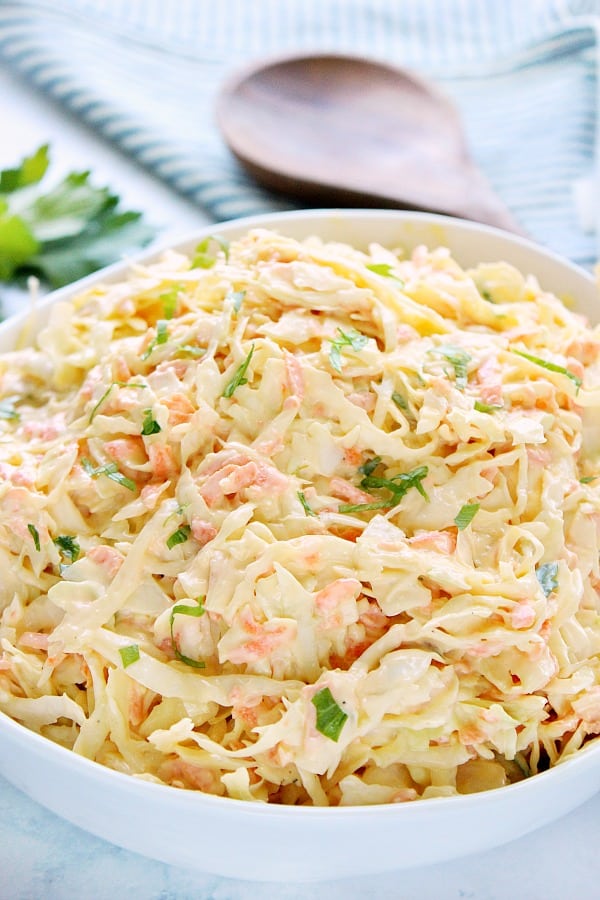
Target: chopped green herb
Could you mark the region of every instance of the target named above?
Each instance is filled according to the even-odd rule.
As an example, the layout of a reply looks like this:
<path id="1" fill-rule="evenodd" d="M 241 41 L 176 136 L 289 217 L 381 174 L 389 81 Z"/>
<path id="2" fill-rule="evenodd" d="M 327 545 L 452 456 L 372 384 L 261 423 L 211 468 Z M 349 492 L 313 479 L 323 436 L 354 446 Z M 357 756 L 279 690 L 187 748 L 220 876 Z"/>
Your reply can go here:
<path id="1" fill-rule="evenodd" d="M 552 592 L 557 590 L 558 586 L 558 562 L 549 562 L 541 565 L 536 568 L 536 575 L 539 583 L 546 597 L 548 597 Z"/>
<path id="2" fill-rule="evenodd" d="M 454 521 L 459 530 L 463 530 L 472 522 L 480 507 L 480 503 L 464 504 L 454 519 Z"/>
<path id="3" fill-rule="evenodd" d="M 171 534 L 167 540 L 167 548 L 172 549 L 178 545 L 186 542 L 190 536 L 191 530 L 190 526 L 186 525 L 181 525 L 176 531 Z"/>
<path id="4" fill-rule="evenodd" d="M 491 414 L 496 411 L 501 409 L 504 407 L 497 405 L 490 405 L 477 400 L 474 403 L 474 409 L 479 412 Z"/>
<path id="5" fill-rule="evenodd" d="M 338 330 L 340 337 L 332 340 L 329 356 L 330 363 L 333 368 L 340 373 L 342 372 L 342 364 L 341 349 L 348 346 L 352 349 L 357 352 L 364 348 L 368 341 L 368 337 L 362 334 L 352 327 L 345 332 L 340 327 Z"/>
<path id="6" fill-rule="evenodd" d="M 479 288 L 479 293 L 481 297 L 485 300 L 490 303 L 495 303 L 492 295 L 489 290 L 483 288 Z"/>
<path id="7" fill-rule="evenodd" d="M 39 147 L 32 156 L 24 158 L 17 168 L 7 169 L 0 172 L 0 193 L 7 194 L 39 182 L 45 174 L 49 165 L 49 145 L 45 144 Z"/>
<path id="8" fill-rule="evenodd" d="M 405 282 L 400 278 L 394 274 L 392 265 L 385 263 L 375 263 L 373 264 L 369 264 L 365 267 L 376 274 L 394 279 L 403 286 Z"/>
<path id="9" fill-rule="evenodd" d="M 6 398 L 0 402 L 0 419 L 10 421 L 18 421 L 20 418 L 19 412 L 15 409 L 15 403 L 17 398 Z"/>
<path id="10" fill-rule="evenodd" d="M 80 555 L 80 547 L 77 541 L 72 536 L 66 535 L 60 535 L 55 538 L 53 542 L 59 549 L 64 557 L 72 563 L 78 559 Z"/>
<path id="11" fill-rule="evenodd" d="M 334 698 L 329 688 L 325 687 L 313 696 L 311 700 L 316 710 L 316 727 L 319 732 L 333 741 L 337 742 L 348 716 L 338 704 Z"/>
<path id="12" fill-rule="evenodd" d="M 562 366 L 556 364 L 549 361 L 522 351 L 511 348 L 511 352 L 527 360 L 532 363 L 550 371 L 558 373 L 567 376 L 575 385 L 578 390 L 582 384 L 582 379 L 569 370 Z"/>
<path id="13" fill-rule="evenodd" d="M 200 597 L 196 599 L 196 606 L 191 606 L 184 604 L 178 604 L 172 607 L 170 615 L 170 629 L 172 650 L 178 660 L 192 667 L 201 669 L 205 668 L 205 663 L 202 661 L 191 659 L 180 652 L 177 646 L 174 634 L 174 621 L 175 615 L 180 614 L 195 617 L 200 617 L 206 612 L 203 604 L 204 598 Z"/>
<path id="14" fill-rule="evenodd" d="M 133 492 L 137 492 L 137 487 L 134 481 L 130 479 L 119 471 L 116 463 L 109 463 L 96 467 L 93 466 L 89 460 L 84 458 L 81 462 L 83 469 L 90 477 L 95 478 L 104 475 L 113 481 Z"/>
<path id="15" fill-rule="evenodd" d="M 153 418 L 152 409 L 148 408 L 143 411 L 144 416 L 141 433 L 142 435 L 147 436 L 161 432 L 161 427 L 157 421 Z"/>
<path id="16" fill-rule="evenodd" d="M 0 172 L 0 279 L 5 281 L 34 272 L 53 286 L 58 287 L 90 273 L 115 260 L 126 250 L 141 246 L 149 240 L 154 231 L 144 224 L 139 213 L 120 211 L 119 198 L 106 188 L 98 188 L 90 184 L 90 172 L 72 172 L 49 190 L 41 184 L 49 165 L 48 145 L 43 145 L 32 155 L 23 159 L 18 166 Z"/>
<path id="17" fill-rule="evenodd" d="M 338 511 L 344 513 L 351 513 L 382 509 L 389 509 L 397 505 L 411 488 L 416 488 L 425 499 L 430 500 L 421 481 L 428 475 L 428 466 L 420 466 L 409 472 L 396 474 L 389 478 L 373 474 L 382 459 L 375 457 L 362 464 L 358 471 L 364 476 L 359 485 L 367 490 L 376 489 L 384 489 L 390 492 L 391 496 L 387 498 L 375 499 L 371 502 L 356 504 L 342 504 L 338 507 Z"/>
<path id="18" fill-rule="evenodd" d="M 338 511 L 342 513 L 351 513 L 375 510 L 385 508 L 389 509 L 392 504 L 387 500 L 380 500 L 378 501 L 368 502 L 357 504 L 340 504 Z"/>
<path id="19" fill-rule="evenodd" d="M 298 491 L 297 495 L 302 505 L 307 516 L 312 516 L 316 518 L 317 514 L 312 508 L 308 502 L 303 491 Z"/>
<path id="20" fill-rule="evenodd" d="M 378 456 L 372 458 L 365 461 L 362 465 L 358 467 L 358 471 L 365 476 L 371 475 L 380 464 L 382 459 Z"/>
<path id="21" fill-rule="evenodd" d="M 108 397 L 115 385 L 113 381 L 109 386 L 104 392 L 98 401 L 94 406 L 90 414 L 88 422 L 91 424 L 100 407 Z"/>
<path id="22" fill-rule="evenodd" d="M 164 319 L 157 320 L 156 331 L 156 335 L 155 337 L 148 346 L 142 355 L 142 360 L 146 360 L 151 354 L 157 346 L 166 344 L 168 337 L 168 322 Z"/>
<path id="23" fill-rule="evenodd" d="M 95 405 L 92 410 L 89 417 L 89 423 L 91 424 L 97 413 L 100 407 L 108 397 L 114 387 L 122 387 L 145 388 L 146 385 L 134 382 L 129 382 L 117 381 L 111 383 Z"/>
<path id="24" fill-rule="evenodd" d="M 128 668 L 127 667 L 140 659 L 139 645 L 135 644 L 132 644 L 118 649 L 121 657 L 124 668 Z"/>
<path id="25" fill-rule="evenodd" d="M 41 548 L 40 542 L 39 533 L 35 525 L 31 524 L 27 525 L 28 530 L 32 536 L 35 549 L 39 552 Z"/>
<path id="26" fill-rule="evenodd" d="M 166 320 L 171 320 L 176 313 L 179 293 L 181 289 L 181 285 L 177 285 L 160 295 L 159 300 L 161 300 L 163 305 L 163 318 Z"/>
<path id="27" fill-rule="evenodd" d="M 406 399 L 403 395 L 397 392 L 392 392 L 391 398 L 395 405 L 404 412 L 410 413 L 410 408 Z"/>
<path id="28" fill-rule="evenodd" d="M 468 364 L 472 358 L 468 353 L 460 348 L 449 345 L 436 347 L 428 352 L 434 354 L 438 354 L 444 357 L 453 367 L 455 374 L 457 388 L 462 390 L 467 386 L 468 370 Z"/>
<path id="29" fill-rule="evenodd" d="M 229 300 L 232 304 L 233 309 L 235 313 L 238 313 L 245 297 L 246 291 L 231 291 L 226 295 L 226 300 Z"/>
<path id="30" fill-rule="evenodd" d="M 233 377 L 228 383 L 225 388 L 222 395 L 223 397 L 230 398 L 238 387 L 247 384 L 249 380 L 245 377 L 254 351 L 254 346 L 253 344 L 243 363 L 237 369 Z"/>
<path id="31" fill-rule="evenodd" d="M 397 505 L 400 501 L 411 488 L 415 488 L 425 499 L 429 499 L 427 494 L 422 484 L 422 480 L 428 475 L 428 466 L 420 466 L 406 473 L 400 473 L 388 478 L 368 474 L 360 481 L 360 486 L 366 489 L 379 488 L 383 488 L 392 492 L 392 501 L 388 505 L 393 506 Z"/>
<path id="32" fill-rule="evenodd" d="M 187 344 L 183 344 L 178 347 L 175 352 L 175 356 L 179 357 L 183 357 L 198 358 L 205 354 L 205 349 L 195 346 Z"/>
<path id="33" fill-rule="evenodd" d="M 585 476 L 579 479 L 581 484 L 588 484 L 594 481 L 599 478 L 600 478 L 600 475 L 591 475 L 589 476 Z"/>
<path id="34" fill-rule="evenodd" d="M 198 244 L 195 250 L 195 255 L 191 264 L 191 268 L 212 268 L 216 262 L 219 248 L 224 254 L 226 262 L 229 256 L 229 241 L 218 235 L 210 235 Z M 213 249 L 215 244 L 218 246 L 216 251 Z"/>

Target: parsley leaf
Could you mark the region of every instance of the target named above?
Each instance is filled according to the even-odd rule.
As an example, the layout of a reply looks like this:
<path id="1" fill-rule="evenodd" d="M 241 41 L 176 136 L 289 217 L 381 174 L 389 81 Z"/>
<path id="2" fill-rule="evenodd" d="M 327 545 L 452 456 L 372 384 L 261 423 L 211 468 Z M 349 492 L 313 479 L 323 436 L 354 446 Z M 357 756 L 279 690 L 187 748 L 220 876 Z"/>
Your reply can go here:
<path id="1" fill-rule="evenodd" d="M 174 621 L 175 615 L 180 614 L 196 617 L 203 616 L 205 612 L 203 596 L 196 599 L 196 606 L 192 606 L 184 604 L 178 604 L 172 607 L 169 619 L 170 625 L 171 645 L 176 658 L 183 663 L 192 667 L 201 669 L 205 668 L 205 663 L 199 660 L 195 660 L 181 653 L 177 645 L 174 634 Z"/>
<path id="2" fill-rule="evenodd" d="M 94 468 L 89 460 L 84 458 L 81 462 L 83 469 L 90 477 L 95 478 L 101 475 L 106 475 L 108 478 L 133 492 L 138 491 L 135 482 L 120 472 L 116 463 L 108 463 Z"/>
<path id="3" fill-rule="evenodd" d="M 26 525 L 32 537 L 35 549 L 39 552 L 41 548 L 40 542 L 39 533 L 35 525 L 31 524 Z"/>
<path id="4" fill-rule="evenodd" d="M 331 347 L 329 355 L 330 364 L 334 369 L 340 373 L 342 372 L 342 364 L 341 349 L 348 346 L 352 349 L 357 352 L 364 348 L 368 341 L 368 337 L 362 334 L 352 327 L 345 332 L 338 326 L 339 337 L 331 341 Z"/>
<path id="5" fill-rule="evenodd" d="M 546 597 L 558 589 L 558 562 L 549 562 L 536 567 L 536 575 L 539 583 Z"/>
<path id="6" fill-rule="evenodd" d="M 231 398 L 236 389 L 240 386 L 247 384 L 249 380 L 245 377 L 254 351 L 254 345 L 252 345 L 251 349 L 243 362 L 236 371 L 232 379 L 229 381 L 224 390 L 222 396 L 226 398 Z"/>
<path id="7" fill-rule="evenodd" d="M 480 503 L 464 504 L 454 519 L 454 521 L 459 530 L 463 530 L 470 524 L 480 508 Z"/>
<path id="8" fill-rule="evenodd" d="M 423 465 L 416 468 L 406 473 L 401 473 L 394 475 L 389 478 L 377 476 L 370 473 L 365 475 L 361 481 L 360 486 L 366 489 L 379 488 L 384 488 L 392 492 L 392 502 L 388 505 L 393 506 L 397 505 L 400 501 L 411 488 L 416 488 L 423 497 L 428 500 L 428 496 L 422 484 L 422 480 L 428 475 L 428 467 Z"/>
<path id="9" fill-rule="evenodd" d="M 32 156 L 24 158 L 18 167 L 6 169 L 0 172 L 0 193 L 9 194 L 19 189 L 39 182 L 46 173 L 49 163 L 49 144 L 39 146 Z"/>
<path id="10" fill-rule="evenodd" d="M 456 384 L 457 388 L 461 390 L 465 389 L 467 385 L 468 371 L 467 367 L 472 358 L 467 352 L 460 348 L 449 345 L 443 345 L 428 351 L 429 353 L 441 355 L 451 364 L 455 372 Z"/>
<path id="11" fill-rule="evenodd" d="M 600 475 L 592 475 L 588 476 L 585 476 L 579 479 L 580 483 L 583 484 L 587 484 L 591 483 L 597 479 L 600 478 Z"/>
<path id="12" fill-rule="evenodd" d="M 139 645 L 133 644 L 118 649 L 125 669 L 127 667 L 140 659 Z"/>
<path id="13" fill-rule="evenodd" d="M 153 418 L 152 409 L 149 408 L 144 410 L 144 416 L 141 433 L 142 435 L 146 436 L 161 432 L 161 427 L 157 421 Z"/>
<path id="14" fill-rule="evenodd" d="M 48 191 L 41 184 L 49 165 L 48 145 L 44 145 L 14 168 L 7 169 L 0 173 L 0 279 L 5 281 L 34 272 L 54 287 L 58 287 L 90 273 L 115 260 L 125 251 L 142 246 L 152 237 L 154 231 L 141 222 L 141 213 L 119 211 L 119 199 L 106 188 L 98 188 L 89 183 L 90 172 L 72 172 Z"/>
<path id="15" fill-rule="evenodd" d="M 80 555 L 80 546 L 73 536 L 65 535 L 60 535 L 55 538 L 53 542 L 60 550 L 64 558 L 68 559 L 70 563 L 76 562 Z"/>
<path id="16" fill-rule="evenodd" d="M 564 367 L 549 361 L 522 351 L 511 348 L 511 352 L 547 370 L 567 376 L 575 385 L 578 390 L 582 384 L 582 379 L 569 370 Z"/>
<path id="17" fill-rule="evenodd" d="M 173 549 L 174 547 L 187 541 L 191 533 L 191 529 L 189 525 L 183 525 L 170 535 L 166 542 L 169 549 Z"/>
<path id="18" fill-rule="evenodd" d="M 368 490 L 377 489 L 385 489 L 392 495 L 387 498 L 375 499 L 371 502 L 356 504 L 342 504 L 338 507 L 338 511 L 344 513 L 350 513 L 382 509 L 389 509 L 397 505 L 411 488 L 415 488 L 426 500 L 430 500 L 421 482 L 428 475 L 428 466 L 419 466 L 409 472 L 396 474 L 389 478 L 373 474 L 382 460 L 377 456 L 360 465 L 359 470 L 363 476 L 359 486 Z"/>
<path id="19" fill-rule="evenodd" d="M 316 710 L 316 728 L 319 732 L 333 741 L 337 742 L 348 716 L 338 704 L 334 698 L 329 688 L 325 687 L 313 696 L 311 700 Z"/>

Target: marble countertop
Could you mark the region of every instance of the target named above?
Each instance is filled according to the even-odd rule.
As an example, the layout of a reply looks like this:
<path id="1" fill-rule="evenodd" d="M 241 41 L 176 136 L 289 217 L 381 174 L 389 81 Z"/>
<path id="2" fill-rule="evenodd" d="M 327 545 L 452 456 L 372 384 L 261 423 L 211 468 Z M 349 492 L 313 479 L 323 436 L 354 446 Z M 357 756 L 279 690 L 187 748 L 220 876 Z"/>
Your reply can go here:
<path id="1" fill-rule="evenodd" d="M 459 900 L 563 900 L 567 897 L 589 900 L 600 896 L 600 794 L 566 817 L 524 838 L 489 852 L 444 864 L 383 875 L 374 878 L 345 880 L 343 872 L 331 871 L 331 881 L 307 885 L 250 883 L 191 872 L 148 860 L 89 835 L 48 812 L 0 778 L 0 900 L 71 900 L 75 897 L 96 900 L 130 897 L 142 900 L 254 900 L 257 895 L 275 900 L 365 898 L 416 900 Z M 0 168 L 14 163 L 23 154 L 50 140 L 55 170 L 92 168 L 95 181 L 109 183 L 131 208 L 143 209 L 151 221 L 162 227 L 161 239 L 176 237 L 208 222 L 206 216 L 146 173 L 56 107 L 46 101 L 0 69 L 2 136 L 0 143 Z M 16 299 L 0 289 L 0 299 L 10 308 Z"/>

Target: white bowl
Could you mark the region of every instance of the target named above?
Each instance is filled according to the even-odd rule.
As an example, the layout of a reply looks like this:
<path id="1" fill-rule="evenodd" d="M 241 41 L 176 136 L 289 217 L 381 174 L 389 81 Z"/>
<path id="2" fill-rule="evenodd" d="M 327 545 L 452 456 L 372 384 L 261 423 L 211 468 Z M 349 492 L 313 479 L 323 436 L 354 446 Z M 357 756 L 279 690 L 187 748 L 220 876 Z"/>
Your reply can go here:
<path id="1" fill-rule="evenodd" d="M 118 773 L 81 757 L 29 731 L 0 712 L 0 773 L 32 798 L 73 823 L 113 843 L 164 862 L 230 877 L 266 880 L 309 880 L 366 875 L 433 863 L 484 850 L 519 837 L 567 813 L 600 790 L 600 743 L 596 742 L 557 767 L 516 784 L 483 793 L 384 806 L 323 808 L 269 806 L 161 786 Z M 371 241 L 411 248 L 417 244 L 446 245 L 463 266 L 502 259 L 537 277 L 543 287 L 570 300 L 594 321 L 600 320 L 600 300 L 595 283 L 586 272 L 523 239 L 484 226 L 434 215 L 389 211 L 306 211 L 251 218 L 206 228 L 178 243 L 178 248 L 189 251 L 207 234 L 216 232 L 231 240 L 254 226 L 273 228 L 298 239 L 314 234 L 364 247 Z M 79 292 L 83 285 L 122 279 L 129 265 L 119 263 L 44 299 L 33 322 L 26 313 L 0 325 L 0 351 L 11 349 L 27 324 L 33 331 L 41 325 L 51 304 Z M 140 257 L 143 262 L 156 257 L 157 250 Z"/>

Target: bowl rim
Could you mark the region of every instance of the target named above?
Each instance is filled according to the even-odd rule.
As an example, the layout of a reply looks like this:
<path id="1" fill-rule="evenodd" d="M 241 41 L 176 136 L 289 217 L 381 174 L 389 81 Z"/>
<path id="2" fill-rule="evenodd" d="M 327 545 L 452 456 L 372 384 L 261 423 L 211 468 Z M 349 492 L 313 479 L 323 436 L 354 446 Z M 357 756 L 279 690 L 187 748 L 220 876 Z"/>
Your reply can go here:
<path id="1" fill-rule="evenodd" d="M 581 748 L 553 767 L 513 783 L 480 792 L 419 799 L 415 802 L 320 807 L 316 806 L 295 806 L 225 797 L 190 789 L 179 789 L 120 771 L 81 755 L 28 728 L 17 720 L 0 710 L 0 738 L 4 729 L 15 743 L 27 742 L 35 753 L 48 756 L 62 767 L 73 768 L 73 775 L 84 777 L 88 775 L 97 782 L 104 780 L 127 793 L 153 795 L 187 811 L 205 808 L 223 811 L 229 810 L 251 817 L 316 819 L 335 820 L 353 818 L 385 817 L 400 820 L 428 814 L 438 807 L 448 810 L 449 803 L 458 815 L 461 810 L 482 806 L 489 812 L 490 802 L 499 806 L 538 791 L 582 767 L 591 767 L 600 761 L 600 735 L 593 737 Z M 332 220 L 396 220 L 399 224 L 414 222 L 499 238 L 512 245 L 532 252 L 536 257 L 549 259 L 592 285 L 596 283 L 591 273 L 552 250 L 528 238 L 508 232 L 496 227 L 446 215 L 408 210 L 345 208 L 319 208 L 266 213 L 242 217 L 206 225 L 154 244 L 61 288 L 48 292 L 35 306 L 34 315 L 99 283 L 109 283 L 138 265 L 150 265 L 168 251 L 183 252 L 194 242 L 211 235 L 260 228 L 276 228 L 280 224 L 315 221 L 315 225 Z M 25 309 L 0 322 L 0 337 L 26 323 L 32 316 L 32 309 Z"/>

